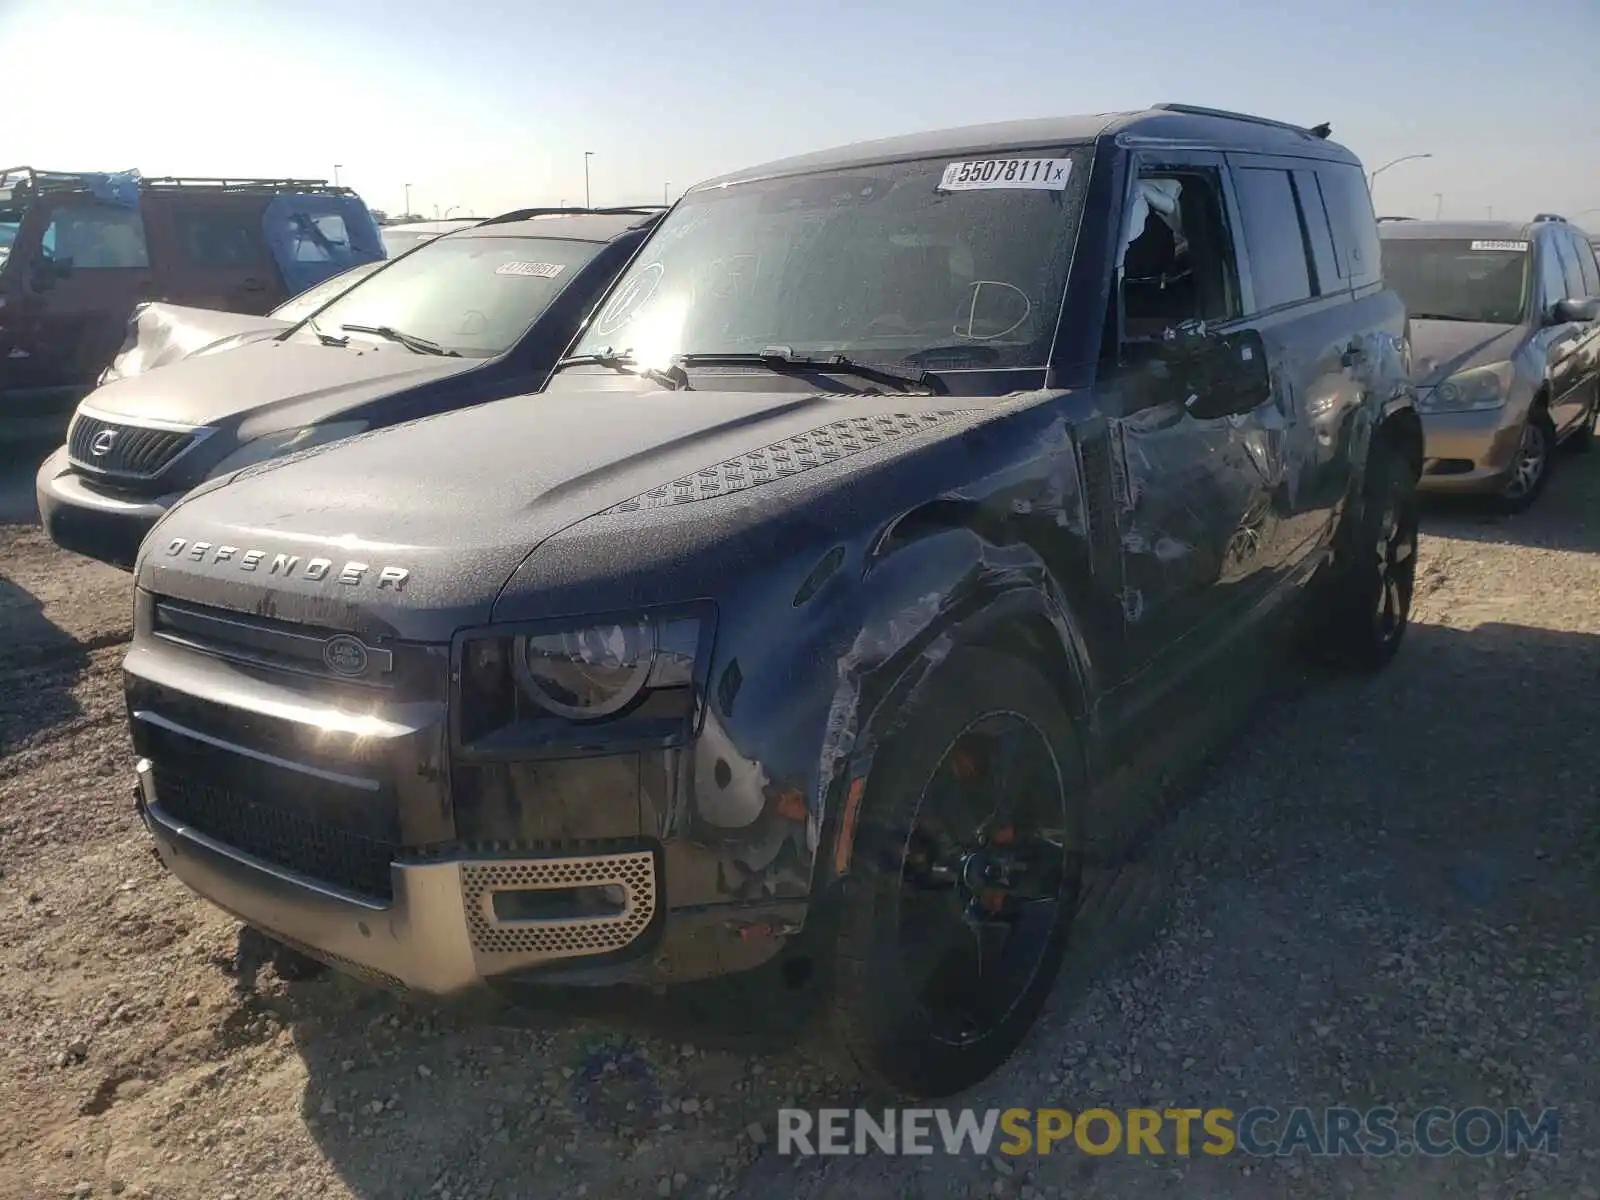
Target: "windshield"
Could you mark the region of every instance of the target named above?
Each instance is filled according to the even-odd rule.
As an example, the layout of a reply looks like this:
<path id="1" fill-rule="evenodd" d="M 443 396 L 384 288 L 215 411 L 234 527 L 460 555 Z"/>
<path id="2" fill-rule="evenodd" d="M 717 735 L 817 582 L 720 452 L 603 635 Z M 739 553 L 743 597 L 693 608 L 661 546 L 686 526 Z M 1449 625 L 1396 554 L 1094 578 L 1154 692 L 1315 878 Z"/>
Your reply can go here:
<path id="1" fill-rule="evenodd" d="M 481 236 L 445 236 L 388 265 L 315 315 L 315 325 L 324 334 L 341 335 L 345 325 L 392 329 L 466 356 L 489 357 L 510 349 L 601 247 L 594 243 L 549 238 Z M 356 337 L 377 339 L 371 334 L 355 333 Z"/>
<path id="2" fill-rule="evenodd" d="M 1086 153 L 1046 150 L 1034 156 L 939 158 L 727 185 L 687 193 L 647 243 L 575 348 L 574 354 L 629 353 L 646 365 L 668 365 L 676 354 L 759 353 L 776 346 L 799 355 L 839 354 L 882 362 L 912 362 L 928 368 L 1039 366 L 1048 360 L 1089 170 Z"/>
<path id="3" fill-rule="evenodd" d="M 381 229 L 380 237 L 389 257 L 397 257 L 422 242 L 431 240 L 441 235 L 437 232 L 400 231 L 387 229 Z"/>
<path id="4" fill-rule="evenodd" d="M 273 318 L 294 323 L 299 323 L 333 298 L 351 287 L 384 264 L 383 259 L 362 264 L 332 277 L 305 290 L 271 311 L 268 315 Z"/>
<path id="5" fill-rule="evenodd" d="M 1528 287 L 1529 243 L 1521 240 L 1485 240 L 1389 238 L 1382 241 L 1382 266 L 1386 283 L 1401 296 L 1412 319 L 1435 319 L 1513 325 L 1524 319 Z"/>

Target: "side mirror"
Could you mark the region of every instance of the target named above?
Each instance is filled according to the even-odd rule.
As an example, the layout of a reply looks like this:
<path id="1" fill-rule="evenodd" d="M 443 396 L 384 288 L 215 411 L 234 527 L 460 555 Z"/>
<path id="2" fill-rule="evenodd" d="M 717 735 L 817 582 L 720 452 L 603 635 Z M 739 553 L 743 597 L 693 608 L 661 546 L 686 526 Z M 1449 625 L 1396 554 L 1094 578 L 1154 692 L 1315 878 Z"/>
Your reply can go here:
<path id="1" fill-rule="evenodd" d="M 1193 418 L 1205 420 L 1250 412 L 1270 400 L 1273 391 L 1265 344 L 1256 330 L 1243 330 L 1225 334 L 1213 334 L 1202 331 L 1183 334 L 1164 344 L 1164 356 L 1176 398 Z"/>
<path id="2" fill-rule="evenodd" d="M 1550 311 L 1548 324 L 1555 325 L 1577 322 L 1587 323 L 1600 320 L 1600 297 L 1589 297 L 1581 299 L 1564 299 L 1556 303 Z"/>

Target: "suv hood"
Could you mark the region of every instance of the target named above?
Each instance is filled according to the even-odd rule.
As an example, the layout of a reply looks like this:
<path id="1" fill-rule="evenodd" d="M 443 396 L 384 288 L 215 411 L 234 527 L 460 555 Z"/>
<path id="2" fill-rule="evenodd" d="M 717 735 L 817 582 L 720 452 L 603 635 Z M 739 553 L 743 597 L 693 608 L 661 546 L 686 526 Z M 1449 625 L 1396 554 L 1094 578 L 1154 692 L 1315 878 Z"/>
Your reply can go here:
<path id="1" fill-rule="evenodd" d="M 887 441 L 908 447 L 983 416 L 984 406 L 966 398 L 729 392 L 672 393 L 647 385 L 636 393 L 576 390 L 499 401 L 380 430 L 255 467 L 197 492 L 174 508 L 147 540 L 137 574 L 140 587 L 200 603 L 321 625 L 426 640 L 445 640 L 457 627 L 487 622 L 500 589 L 526 557 L 556 532 L 643 493 L 846 418 L 876 418 L 873 429 L 855 441 L 861 450 L 880 450 Z M 799 452 L 821 467 L 837 456 L 824 447 Z M 251 550 L 260 553 L 248 569 L 242 559 Z M 367 569 L 344 574 L 352 561 Z M 308 573 L 311 560 L 329 560 Z"/>
<path id="2" fill-rule="evenodd" d="M 110 382 L 91 393 L 84 403 L 97 413 L 114 418 L 147 418 L 193 425 L 226 425 L 250 415 L 250 437 L 326 420 L 358 404 L 411 386 L 465 372 L 486 360 L 419 355 L 399 345 L 375 345 L 354 341 L 342 349 L 313 342 L 269 340 L 242 345 L 223 353 L 199 355 L 174 362 L 153 373 Z"/>
<path id="3" fill-rule="evenodd" d="M 206 353 L 253 338 L 264 338 L 288 329 L 291 323 L 270 317 L 226 312 L 159 302 L 140 305 L 133 320 L 133 343 L 118 353 L 103 378 L 108 381 L 131 378 L 199 353 Z"/>
<path id="4" fill-rule="evenodd" d="M 1410 323 L 1413 368 L 1412 381 L 1418 387 L 1435 386 L 1451 376 L 1469 368 L 1507 361 L 1520 347 L 1524 333 L 1523 326 L 1467 322 L 1413 319 Z"/>

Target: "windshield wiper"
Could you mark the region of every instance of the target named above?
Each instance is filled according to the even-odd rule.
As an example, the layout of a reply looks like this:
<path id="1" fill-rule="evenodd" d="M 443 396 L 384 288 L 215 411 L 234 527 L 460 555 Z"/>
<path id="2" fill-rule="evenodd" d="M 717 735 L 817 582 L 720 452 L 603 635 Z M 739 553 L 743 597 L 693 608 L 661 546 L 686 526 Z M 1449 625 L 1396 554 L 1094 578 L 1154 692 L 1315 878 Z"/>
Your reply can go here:
<path id="1" fill-rule="evenodd" d="M 692 353 L 678 356 L 677 361 L 686 366 L 755 365 L 779 372 L 797 374 L 832 373 L 852 375 L 872 382 L 896 387 L 905 393 L 922 389 L 928 394 L 936 394 L 943 389 L 937 377 L 927 370 L 855 360 L 841 354 L 818 356 L 796 354 L 786 346 L 771 346 L 759 353 Z"/>
<path id="2" fill-rule="evenodd" d="M 558 371 L 568 366 L 581 365 L 596 365 L 647 379 L 671 390 L 692 390 L 688 378 L 681 365 L 675 363 L 671 368 L 664 370 L 654 367 L 641 366 L 629 351 L 613 352 L 608 348 L 597 353 L 567 357 L 558 361 L 554 368 Z"/>
<path id="3" fill-rule="evenodd" d="M 1449 314 L 1420 312 L 1410 312 L 1409 316 L 1414 319 L 1457 321 L 1469 321 L 1470 318 Z"/>
<path id="4" fill-rule="evenodd" d="M 316 336 L 323 345 L 329 346 L 346 347 L 349 343 L 349 338 L 331 334 L 321 329 L 317 324 L 314 318 L 308 318 L 305 323 L 305 327 Z"/>
<path id="5" fill-rule="evenodd" d="M 371 326 L 359 324 L 344 324 L 339 327 L 346 332 L 371 334 L 396 342 L 417 353 L 431 355 L 461 357 L 458 351 L 448 349 L 432 341 L 399 331 L 390 326 Z"/>

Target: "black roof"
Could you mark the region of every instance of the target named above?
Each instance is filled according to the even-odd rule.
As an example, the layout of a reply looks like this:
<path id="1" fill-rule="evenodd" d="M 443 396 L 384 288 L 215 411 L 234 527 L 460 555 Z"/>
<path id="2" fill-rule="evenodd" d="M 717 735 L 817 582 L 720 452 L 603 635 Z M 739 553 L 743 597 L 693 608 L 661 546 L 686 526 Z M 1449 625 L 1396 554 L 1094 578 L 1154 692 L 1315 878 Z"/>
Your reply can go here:
<path id="1" fill-rule="evenodd" d="M 517 210 L 484 220 L 480 223 L 445 236 L 458 237 L 545 237 L 604 243 L 612 241 L 630 231 L 651 226 L 667 211 L 665 206 L 640 206 L 600 208 L 533 208 Z"/>
<path id="2" fill-rule="evenodd" d="M 1329 159 L 1360 167 L 1358 158 L 1346 148 L 1327 139 L 1325 125 L 1313 129 L 1240 113 L 1172 103 L 1155 105 L 1145 110 L 1030 119 L 953 128 L 857 143 L 778 160 L 699 183 L 693 190 L 757 178 L 805 173 L 904 160 L 1088 143 L 1109 135 L 1131 143 L 1147 140 Z"/>

